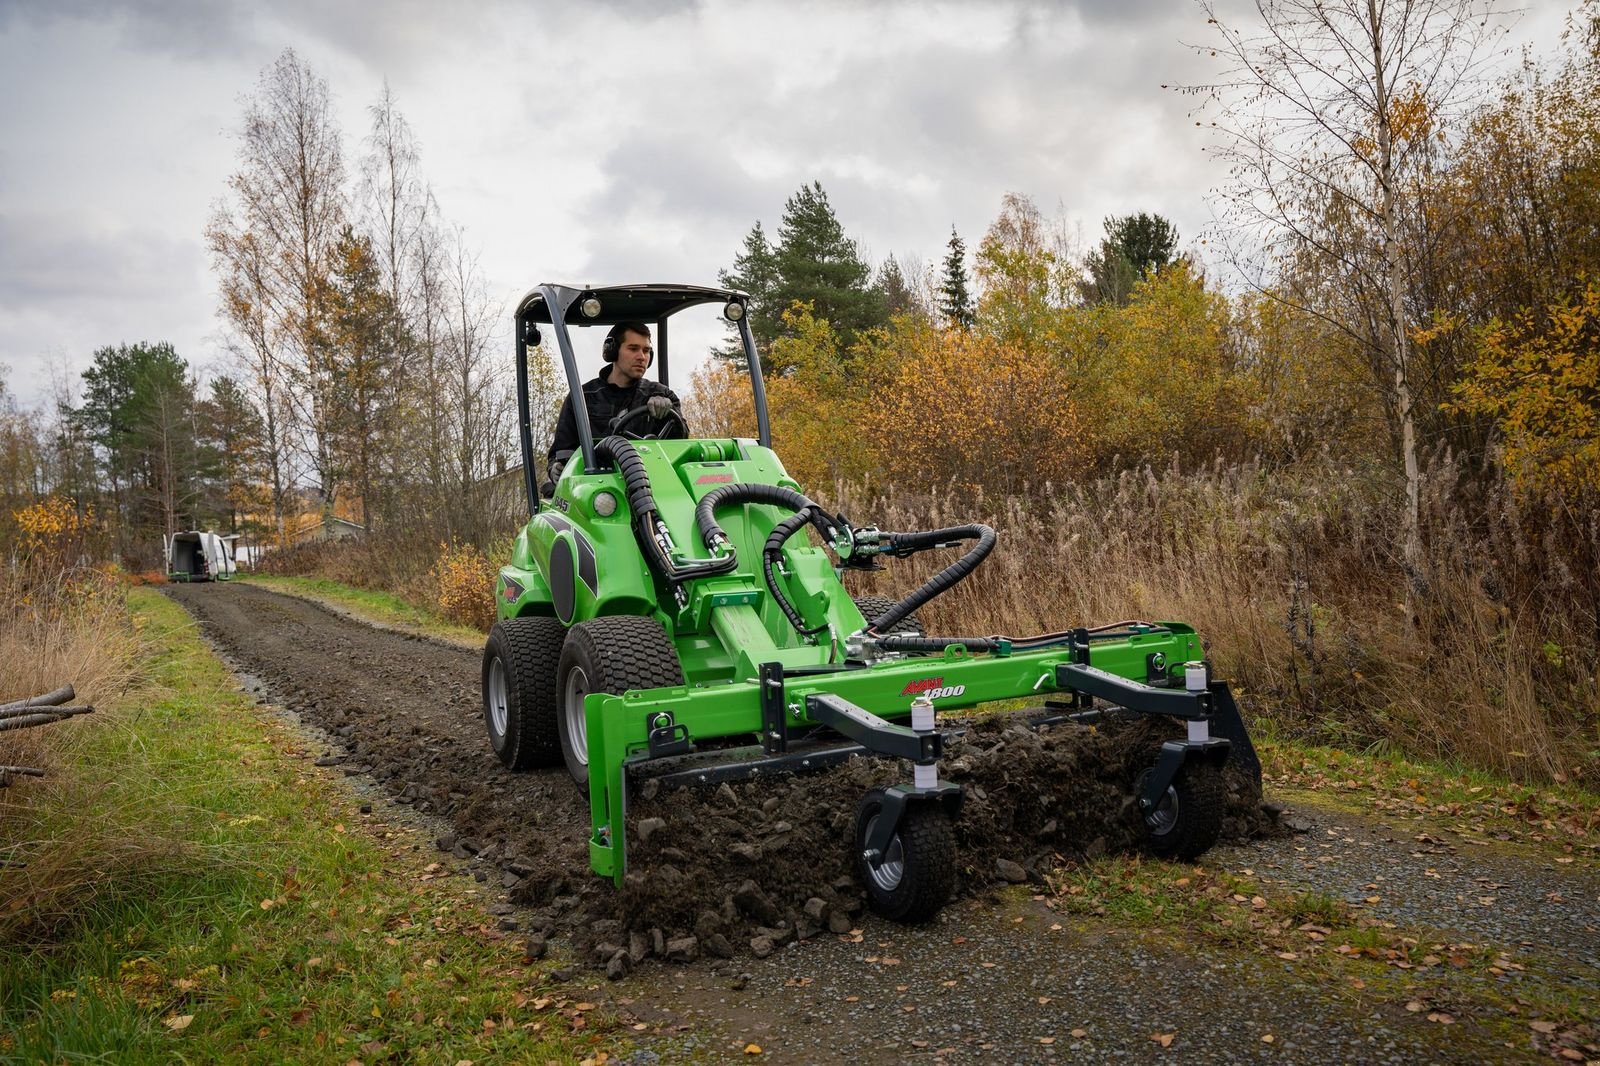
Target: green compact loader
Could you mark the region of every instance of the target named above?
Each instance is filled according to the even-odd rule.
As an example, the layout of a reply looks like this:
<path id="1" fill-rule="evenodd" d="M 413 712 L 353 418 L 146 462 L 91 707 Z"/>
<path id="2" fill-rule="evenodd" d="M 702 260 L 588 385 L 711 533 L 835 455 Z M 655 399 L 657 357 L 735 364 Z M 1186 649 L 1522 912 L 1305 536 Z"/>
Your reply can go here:
<path id="1" fill-rule="evenodd" d="M 896 758 L 911 769 L 907 783 L 867 792 L 858 807 L 852 854 L 872 909 L 891 920 L 922 921 L 936 914 L 953 890 L 961 788 L 938 777 L 947 735 L 939 714 L 993 701 L 1037 698 L 1043 705 L 1022 713 L 1034 724 L 1094 719 L 1097 703 L 1185 722 L 1184 738 L 1166 741 L 1133 788 L 1155 855 L 1192 860 L 1216 843 L 1224 811 L 1222 766 L 1230 760 L 1259 779 L 1259 764 L 1226 682 L 1211 679 L 1194 629 L 1175 622 L 1126 622 L 1026 637 L 926 635 L 912 612 L 965 578 L 993 549 L 997 534 L 981 523 L 906 533 L 856 524 L 808 498 L 773 452 L 761 367 L 740 291 L 662 284 L 585 288 L 546 284 L 529 293 L 516 308 L 514 331 L 523 473 L 532 513 L 496 583 L 497 615 L 483 659 L 483 702 L 491 746 L 505 765 L 516 770 L 564 764 L 591 800 L 591 868 L 621 885 L 626 863 L 625 819 L 630 791 L 649 778 L 666 788 L 828 768 L 854 757 Z M 573 330 L 639 320 L 655 327 L 657 378 L 668 380 L 668 323 L 673 314 L 714 303 L 743 340 L 758 437 L 694 439 L 679 416 L 654 436 L 639 435 L 645 408 L 622 414 L 599 440 L 589 422 L 572 343 Z M 559 349 L 581 445 L 554 483 L 536 483 L 526 359 L 546 328 Z M 850 596 L 841 578 L 846 569 L 878 570 L 885 559 L 962 546 L 963 554 L 903 599 Z"/>

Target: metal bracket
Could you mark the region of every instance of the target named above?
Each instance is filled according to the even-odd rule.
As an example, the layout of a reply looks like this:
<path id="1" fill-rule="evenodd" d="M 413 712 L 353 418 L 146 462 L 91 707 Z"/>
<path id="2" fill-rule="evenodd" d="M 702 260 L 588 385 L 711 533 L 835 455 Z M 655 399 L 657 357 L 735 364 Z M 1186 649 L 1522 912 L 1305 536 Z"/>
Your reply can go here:
<path id="1" fill-rule="evenodd" d="M 666 726 L 650 728 L 647 739 L 647 752 L 650 759 L 665 758 L 689 753 L 693 749 L 688 727 L 677 722 Z"/>
<path id="2" fill-rule="evenodd" d="M 788 734 L 785 710 L 784 670 L 781 661 L 758 664 L 758 680 L 762 718 L 761 744 L 766 755 L 784 754 L 788 747 Z"/>
<path id="3" fill-rule="evenodd" d="M 918 733 L 905 726 L 891 723 L 837 695 L 829 694 L 809 694 L 805 699 L 807 714 L 814 720 L 832 728 L 877 754 L 906 759 L 922 765 L 932 765 L 942 754 L 944 738 L 939 732 Z"/>
<path id="4" fill-rule="evenodd" d="M 1206 720 L 1211 714 L 1211 694 L 1156 688 L 1080 663 L 1061 663 L 1056 667 L 1056 683 L 1061 688 L 1105 699 L 1114 704 L 1137 712 L 1162 715 L 1191 720 Z"/>

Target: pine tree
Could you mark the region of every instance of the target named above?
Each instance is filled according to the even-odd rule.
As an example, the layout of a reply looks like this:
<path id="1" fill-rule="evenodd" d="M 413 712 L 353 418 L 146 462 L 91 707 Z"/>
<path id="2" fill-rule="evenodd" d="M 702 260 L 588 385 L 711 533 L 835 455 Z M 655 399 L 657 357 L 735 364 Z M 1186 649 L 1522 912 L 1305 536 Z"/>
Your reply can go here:
<path id="1" fill-rule="evenodd" d="M 847 346 L 857 332 L 881 325 L 888 319 L 881 294 L 870 282 L 870 269 L 860 256 L 854 241 L 847 238 L 819 182 L 813 181 L 788 199 L 779 229 L 779 242 L 775 250 L 777 315 L 797 302 L 810 304 L 815 318 L 828 320 Z"/>
<path id="2" fill-rule="evenodd" d="M 966 266 L 966 247 L 953 225 L 943 270 L 938 311 L 950 329 L 969 330 L 975 321 L 975 313 Z"/>
<path id="3" fill-rule="evenodd" d="M 261 529 L 260 521 L 251 522 L 251 516 L 264 514 L 270 505 L 264 443 L 263 419 L 242 385 L 229 375 L 213 380 L 209 397 L 196 405 L 202 456 L 202 471 L 208 482 L 203 509 L 207 514 L 221 516 L 224 529 L 237 534 L 246 528 Z"/>
<path id="4" fill-rule="evenodd" d="M 926 310 L 918 293 L 909 283 L 897 259 L 891 255 L 880 265 L 875 284 L 882 296 L 886 312 L 890 315 L 907 315 L 918 318 L 926 318 Z"/>
<path id="5" fill-rule="evenodd" d="M 772 343 L 785 334 L 783 315 L 797 303 L 809 304 L 814 318 L 827 321 L 847 346 L 859 332 L 885 324 L 888 314 L 882 289 L 872 282 L 871 270 L 839 222 L 819 182 L 814 181 L 788 198 L 778 231 L 777 244 L 770 244 L 759 221 L 751 230 L 731 269 L 718 273 L 723 286 L 741 289 L 751 295 L 749 322 L 763 360 L 769 360 Z M 742 349 L 736 341 L 717 355 L 742 360 Z"/>
<path id="6" fill-rule="evenodd" d="M 775 256 L 761 223 L 757 221 L 745 239 L 744 244 L 731 269 L 719 271 L 718 280 L 723 287 L 746 292 L 750 298 L 747 308 L 750 325 L 760 350 L 765 351 L 777 334 L 781 318 L 773 308 L 777 280 Z M 735 329 L 729 347 L 715 352 L 718 356 L 742 362 L 744 357 L 743 348 Z"/>
<path id="7" fill-rule="evenodd" d="M 1106 218 L 1104 222 L 1106 236 L 1095 251 L 1090 252 L 1085 261 L 1086 277 L 1079 288 L 1086 302 L 1127 305 L 1134 283 L 1172 264 L 1179 236 L 1177 230 L 1163 217 L 1142 212 L 1136 215 Z"/>

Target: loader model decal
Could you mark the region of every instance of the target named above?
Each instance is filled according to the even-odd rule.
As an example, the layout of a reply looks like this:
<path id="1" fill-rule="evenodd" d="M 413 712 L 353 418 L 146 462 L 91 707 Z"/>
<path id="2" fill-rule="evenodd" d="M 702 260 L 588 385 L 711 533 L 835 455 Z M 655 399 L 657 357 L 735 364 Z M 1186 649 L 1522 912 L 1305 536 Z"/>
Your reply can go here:
<path id="1" fill-rule="evenodd" d="M 910 682 L 901 693 L 902 696 L 922 695 L 931 700 L 961 696 L 965 691 L 965 685 L 946 686 L 942 675 L 937 677 L 921 679 Z"/>

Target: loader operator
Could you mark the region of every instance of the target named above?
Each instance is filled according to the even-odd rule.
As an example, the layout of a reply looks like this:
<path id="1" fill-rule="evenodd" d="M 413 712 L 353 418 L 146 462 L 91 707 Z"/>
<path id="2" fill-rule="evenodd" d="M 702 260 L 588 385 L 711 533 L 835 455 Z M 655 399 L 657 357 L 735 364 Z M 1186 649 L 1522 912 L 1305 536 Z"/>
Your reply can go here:
<path id="1" fill-rule="evenodd" d="M 681 419 L 680 400 L 665 384 L 643 377 L 654 359 L 649 326 L 639 322 L 624 322 L 613 326 L 604 340 L 603 356 L 607 365 L 596 378 L 582 385 L 594 441 L 600 441 L 624 418 L 643 406 L 649 413 L 631 418 L 628 428 L 637 435 L 659 434 L 670 424 L 668 420 L 675 410 Z M 581 445 L 570 395 L 563 403 L 547 459 L 547 474 L 551 491 L 565 464 Z"/>

